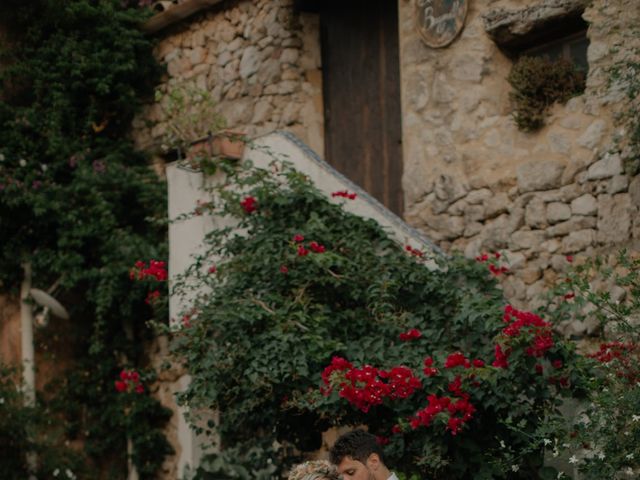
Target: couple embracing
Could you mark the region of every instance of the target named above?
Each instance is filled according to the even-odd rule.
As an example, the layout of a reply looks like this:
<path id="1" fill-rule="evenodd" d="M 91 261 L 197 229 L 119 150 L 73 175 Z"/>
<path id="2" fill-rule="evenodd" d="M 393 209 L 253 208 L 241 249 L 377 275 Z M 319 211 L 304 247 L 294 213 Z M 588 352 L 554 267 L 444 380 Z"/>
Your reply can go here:
<path id="1" fill-rule="evenodd" d="M 358 429 L 346 433 L 339 437 L 330 451 L 330 463 L 326 461 L 314 461 L 306 462 L 297 466 L 291 471 L 288 480 L 337 480 L 341 479 L 346 480 L 398 480 L 397 476 L 386 467 L 383 460 L 382 450 L 375 436 L 363 430 Z"/>

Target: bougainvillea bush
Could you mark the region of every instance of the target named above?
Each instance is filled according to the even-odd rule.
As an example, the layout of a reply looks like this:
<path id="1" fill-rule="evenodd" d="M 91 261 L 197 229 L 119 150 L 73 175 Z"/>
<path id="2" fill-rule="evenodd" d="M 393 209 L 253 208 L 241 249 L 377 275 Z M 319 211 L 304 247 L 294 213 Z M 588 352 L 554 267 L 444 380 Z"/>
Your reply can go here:
<path id="1" fill-rule="evenodd" d="M 294 454 L 321 447 L 320 433 L 333 425 L 366 425 L 383 441 L 391 465 L 399 472 L 433 478 L 538 478 L 543 450 L 525 452 L 504 468 L 503 452 L 514 451 L 529 443 L 526 437 L 546 415 L 554 415 L 560 396 L 574 392 L 573 352 L 552 333 L 551 326 L 540 317 L 506 306 L 494 277 L 508 273 L 500 254 L 486 254 L 475 261 L 399 244 L 377 223 L 345 212 L 343 203 L 362 201 L 352 192 L 339 191 L 328 197 L 314 188 L 305 176 L 276 161 L 268 168 L 226 168 L 227 182 L 209 192 L 213 201 L 194 204 L 194 216 L 210 213 L 235 218 L 238 224 L 211 231 L 206 238 L 207 252 L 199 256 L 176 287 L 175 294 L 190 300 L 173 337 L 174 352 L 190 372 L 192 382 L 180 400 L 192 409 L 218 409 L 222 412 L 217 427 L 200 419 L 203 433 L 220 434 L 223 454 L 210 454 L 201 467 L 202 478 L 273 478 L 298 459 Z M 426 266 L 432 260 L 439 268 Z"/>
<path id="2" fill-rule="evenodd" d="M 549 315 L 559 322 L 567 320 L 590 322 L 597 325 L 595 345 L 589 347 L 582 361 L 586 363 L 584 371 L 588 395 L 575 417 L 552 425 L 534 436 L 536 444 L 546 444 L 552 456 L 564 450 L 571 463 L 585 479 L 620 478 L 637 478 L 640 474 L 640 456 L 637 449 L 640 444 L 640 259 L 635 252 L 622 251 L 615 255 L 584 259 L 568 272 L 565 278 L 552 293 L 557 298 L 571 299 L 565 302 L 550 302 Z"/>
<path id="3" fill-rule="evenodd" d="M 128 272 L 138 259 L 161 258 L 166 254 L 166 187 L 142 152 L 136 150 L 130 137 L 131 122 L 145 98 L 150 100 L 161 69 L 152 56 L 153 42 L 138 28 L 148 14 L 119 0 L 3 0 L 0 5 L 3 40 L 0 51 L 0 292 L 16 301 L 27 263 L 31 267 L 33 287 L 49 290 L 68 308 L 71 318 L 66 332 L 56 328 L 56 321 L 35 331 L 37 357 L 66 368 L 37 400 L 47 400 L 65 427 L 61 440 L 80 446 L 87 469 L 93 469 L 90 478 L 124 478 L 127 467 L 127 433 L 134 437 L 134 460 L 141 478 L 156 478 L 156 472 L 171 449 L 161 433 L 170 413 L 146 392 L 135 401 L 139 407 L 136 421 L 128 430 L 114 379 L 123 367 L 145 366 L 144 346 L 153 332 L 144 325 L 157 312 L 145 303 L 149 282 L 132 283 Z M 57 338 L 63 339 L 69 362 L 50 358 Z M 166 300 L 166 287 L 162 283 L 157 296 L 148 299 L 154 308 Z M 0 465 L 7 458 L 0 454 Z"/>

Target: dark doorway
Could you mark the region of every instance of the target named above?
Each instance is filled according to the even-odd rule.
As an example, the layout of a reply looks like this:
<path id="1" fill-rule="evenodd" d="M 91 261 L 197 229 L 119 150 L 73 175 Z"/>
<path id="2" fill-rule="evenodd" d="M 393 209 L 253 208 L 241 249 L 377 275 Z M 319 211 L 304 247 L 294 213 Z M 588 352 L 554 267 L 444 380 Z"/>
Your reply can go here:
<path id="1" fill-rule="evenodd" d="M 350 179 L 361 186 L 391 210 L 401 216 L 403 211 L 403 197 L 401 183 L 402 172 L 401 117 L 399 70 L 398 12 L 396 0 L 347 0 L 338 1 L 324 0 L 319 9 L 320 14 L 325 125 L 325 156 L 328 162 Z"/>

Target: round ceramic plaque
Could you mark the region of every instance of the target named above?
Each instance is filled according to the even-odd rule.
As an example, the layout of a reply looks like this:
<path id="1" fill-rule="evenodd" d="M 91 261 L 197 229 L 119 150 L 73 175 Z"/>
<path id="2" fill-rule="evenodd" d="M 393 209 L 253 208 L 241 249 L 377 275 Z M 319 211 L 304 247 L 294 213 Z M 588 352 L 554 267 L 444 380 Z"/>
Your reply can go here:
<path id="1" fill-rule="evenodd" d="M 468 0 L 415 0 L 417 28 L 422 38 L 427 45 L 434 48 L 440 48 L 449 45 L 459 34 L 463 28 L 468 8 Z"/>

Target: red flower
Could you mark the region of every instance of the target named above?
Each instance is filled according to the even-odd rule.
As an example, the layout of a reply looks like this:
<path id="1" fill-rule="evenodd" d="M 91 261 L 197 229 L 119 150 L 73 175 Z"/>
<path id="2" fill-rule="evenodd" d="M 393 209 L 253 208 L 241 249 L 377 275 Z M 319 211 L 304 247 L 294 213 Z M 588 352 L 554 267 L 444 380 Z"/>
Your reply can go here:
<path id="1" fill-rule="evenodd" d="M 509 353 L 508 349 L 506 353 L 503 352 L 500 344 L 495 344 L 495 359 L 491 366 L 499 368 L 508 368 L 508 357 Z"/>
<path id="2" fill-rule="evenodd" d="M 355 199 L 357 195 L 354 193 L 350 193 L 346 190 L 342 190 L 344 191 L 338 191 L 331 193 L 332 197 L 340 197 L 347 198 L 351 200 Z"/>
<path id="3" fill-rule="evenodd" d="M 154 291 L 149 292 L 144 302 L 150 305 L 154 303 L 160 296 L 160 292 L 158 290 L 154 290 Z"/>
<path id="4" fill-rule="evenodd" d="M 208 273 L 212 274 L 217 272 L 217 267 L 214 265 L 213 264 L 210 268 L 209 266 Z"/>
<path id="5" fill-rule="evenodd" d="M 309 251 L 303 245 L 299 245 L 297 251 L 298 256 L 304 256 L 308 255 Z"/>
<path id="6" fill-rule="evenodd" d="M 414 328 L 412 329 L 411 329 L 406 332 L 400 334 L 399 337 L 401 341 L 408 341 L 420 338 L 422 335 L 420 331 Z"/>
<path id="7" fill-rule="evenodd" d="M 455 352 L 450 354 L 445 361 L 444 368 L 453 368 L 459 366 L 464 366 L 464 368 L 470 368 L 471 365 L 468 359 L 460 352 Z"/>
<path id="8" fill-rule="evenodd" d="M 566 256 L 566 261 L 570 263 L 574 262 L 573 261 L 573 256 L 569 255 Z"/>
<path id="9" fill-rule="evenodd" d="M 322 245 L 314 241 L 312 241 L 311 243 L 310 241 L 309 247 L 316 253 L 324 253 L 325 251 L 325 247 Z"/>
<path id="10" fill-rule="evenodd" d="M 412 255 L 418 257 L 422 257 L 424 256 L 424 252 L 418 249 L 416 249 L 412 247 L 409 245 L 407 245 L 404 249 Z"/>
<path id="11" fill-rule="evenodd" d="M 566 294 L 565 293 L 564 298 L 566 300 L 573 299 L 575 297 L 575 293 L 574 292 L 570 292 Z"/>
<path id="12" fill-rule="evenodd" d="M 115 381 L 115 387 L 118 392 L 123 392 L 127 390 L 127 383 L 123 381 Z"/>
<path id="13" fill-rule="evenodd" d="M 285 265 L 281 265 L 279 271 L 283 274 L 287 274 L 288 272 L 289 271 L 287 266 Z"/>
<path id="14" fill-rule="evenodd" d="M 473 363 L 473 366 L 477 368 L 481 368 L 484 367 L 485 364 L 483 360 L 479 359 L 474 359 L 472 363 Z"/>
<path id="15" fill-rule="evenodd" d="M 246 196 L 240 203 L 241 206 L 247 214 L 251 214 L 253 212 L 257 209 L 257 201 L 255 197 L 251 196 Z"/>
<path id="16" fill-rule="evenodd" d="M 543 365 L 539 364 L 536 364 L 534 368 L 535 368 L 535 370 L 538 375 L 542 375 L 543 373 L 544 368 Z"/>
<path id="17" fill-rule="evenodd" d="M 295 234 L 293 238 L 293 240 L 295 243 L 299 243 L 303 241 L 304 241 L 304 236 L 300 234 Z"/>
<path id="18" fill-rule="evenodd" d="M 563 366 L 563 362 L 560 360 L 556 360 L 552 362 L 553 367 L 557 369 L 561 369 Z"/>
<path id="19" fill-rule="evenodd" d="M 391 433 L 398 434 L 402 433 L 402 429 L 399 424 L 395 424 L 395 426 L 394 424 L 391 430 L 393 432 Z"/>
<path id="20" fill-rule="evenodd" d="M 149 278 L 153 278 L 158 281 L 167 281 L 168 275 L 166 268 L 166 263 L 162 261 L 150 260 L 148 269 L 146 268 L 146 264 L 140 260 L 136 262 L 133 269 L 130 272 L 130 277 L 133 281 L 134 279 L 143 280 Z"/>
<path id="21" fill-rule="evenodd" d="M 144 392 L 144 388 L 143 385 L 139 384 L 135 386 L 135 392 L 138 394 L 142 394 Z"/>

